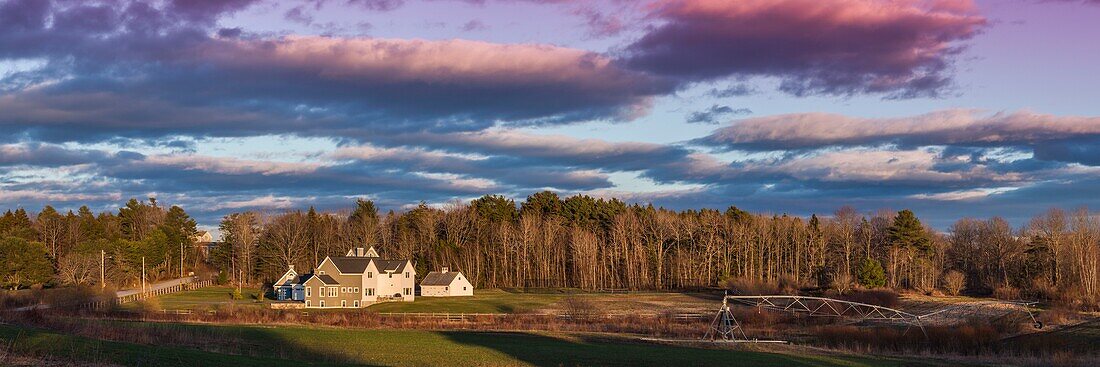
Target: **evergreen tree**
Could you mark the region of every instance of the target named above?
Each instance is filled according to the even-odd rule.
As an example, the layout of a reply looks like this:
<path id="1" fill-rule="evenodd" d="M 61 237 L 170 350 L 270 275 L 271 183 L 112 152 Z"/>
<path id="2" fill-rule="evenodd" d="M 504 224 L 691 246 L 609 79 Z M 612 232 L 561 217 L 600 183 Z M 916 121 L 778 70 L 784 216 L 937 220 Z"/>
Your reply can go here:
<path id="1" fill-rule="evenodd" d="M 884 286 L 886 281 L 885 271 L 878 261 L 868 257 L 864 259 L 859 268 L 858 273 L 858 281 L 862 286 L 870 288 L 875 288 Z"/>
<path id="2" fill-rule="evenodd" d="M 911 249 L 924 253 L 931 250 L 931 241 L 918 218 L 909 210 L 901 210 L 894 219 L 893 224 L 887 231 L 889 241 L 892 246 L 903 249 Z"/>
<path id="3" fill-rule="evenodd" d="M 500 195 L 486 195 L 471 202 L 471 207 L 477 214 L 480 219 L 488 221 L 492 223 L 508 222 L 512 222 L 518 219 L 518 214 L 514 200 L 505 197 Z"/>
<path id="4" fill-rule="evenodd" d="M 537 214 L 547 218 L 562 215 L 563 207 L 563 202 L 556 193 L 549 191 L 542 191 L 528 196 L 522 204 L 520 209 L 521 215 L 533 214 Z"/>
<path id="5" fill-rule="evenodd" d="M 0 239 L 0 276 L 0 284 L 5 288 L 14 290 L 38 284 L 44 284 L 53 277 L 53 267 L 48 258 L 45 247 L 40 243 L 16 237 L 7 237 Z"/>

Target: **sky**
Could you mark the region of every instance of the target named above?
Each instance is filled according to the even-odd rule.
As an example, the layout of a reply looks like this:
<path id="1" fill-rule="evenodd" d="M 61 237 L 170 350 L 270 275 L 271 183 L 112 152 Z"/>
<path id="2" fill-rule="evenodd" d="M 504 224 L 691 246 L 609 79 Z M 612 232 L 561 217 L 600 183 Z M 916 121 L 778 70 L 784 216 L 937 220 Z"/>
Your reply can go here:
<path id="1" fill-rule="evenodd" d="M 23 207 L 36 212 L 48 203 L 60 209 L 114 210 L 131 197 L 182 206 L 209 230 L 227 213 L 247 210 L 348 209 L 357 197 L 372 199 L 384 209 L 403 210 L 420 203 L 441 204 L 495 193 L 521 200 L 536 191 L 581 194 L 678 209 L 738 207 L 755 212 L 828 215 L 845 204 L 864 212 L 912 209 L 928 224 L 945 231 L 957 218 L 1001 216 L 1018 225 L 1049 208 L 1100 207 L 1100 5 L 1096 0 L 237 0 L 90 1 L 0 0 L 0 210 Z"/>

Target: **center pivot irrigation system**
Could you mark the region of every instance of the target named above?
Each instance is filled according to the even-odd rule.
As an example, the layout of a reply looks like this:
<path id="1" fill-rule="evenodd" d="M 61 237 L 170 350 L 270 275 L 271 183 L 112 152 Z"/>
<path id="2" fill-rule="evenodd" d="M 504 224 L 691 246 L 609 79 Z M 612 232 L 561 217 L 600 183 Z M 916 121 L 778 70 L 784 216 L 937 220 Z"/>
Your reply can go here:
<path id="1" fill-rule="evenodd" d="M 704 336 L 704 340 L 745 341 L 749 340 L 741 326 L 730 310 L 730 304 L 735 303 L 762 309 L 821 317 L 830 317 L 848 319 L 855 323 L 874 323 L 905 326 L 907 331 L 913 327 L 919 328 L 927 339 L 927 334 L 923 327 L 927 325 L 948 325 L 977 316 L 981 316 L 981 310 L 992 308 L 1004 310 L 1021 310 L 1027 314 L 1036 329 L 1041 329 L 1044 325 L 1037 320 L 1030 308 L 1036 302 L 1014 301 L 989 301 L 962 303 L 941 308 L 927 313 L 917 314 L 882 306 L 823 297 L 779 295 L 741 296 L 724 295 L 721 307 Z"/>

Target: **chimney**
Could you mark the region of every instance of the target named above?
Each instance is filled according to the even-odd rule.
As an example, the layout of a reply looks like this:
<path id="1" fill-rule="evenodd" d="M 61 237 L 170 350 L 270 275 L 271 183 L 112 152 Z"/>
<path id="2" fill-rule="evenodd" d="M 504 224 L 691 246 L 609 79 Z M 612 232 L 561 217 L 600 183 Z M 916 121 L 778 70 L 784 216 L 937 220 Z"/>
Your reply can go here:
<path id="1" fill-rule="evenodd" d="M 441 269 L 441 273 L 445 273 L 444 274 L 449 272 L 449 268 L 447 267 L 442 267 Z"/>

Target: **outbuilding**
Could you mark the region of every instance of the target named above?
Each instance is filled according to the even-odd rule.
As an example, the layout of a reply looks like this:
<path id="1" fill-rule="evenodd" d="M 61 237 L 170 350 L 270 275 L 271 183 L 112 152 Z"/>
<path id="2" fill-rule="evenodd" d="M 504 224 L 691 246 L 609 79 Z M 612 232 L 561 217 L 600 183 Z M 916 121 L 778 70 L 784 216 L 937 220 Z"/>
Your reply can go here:
<path id="1" fill-rule="evenodd" d="M 421 296 L 428 297 L 473 296 L 473 286 L 465 276 L 460 272 L 451 272 L 448 267 L 442 267 L 440 271 L 435 271 L 429 272 L 421 282 L 420 286 L 421 290 Z"/>

